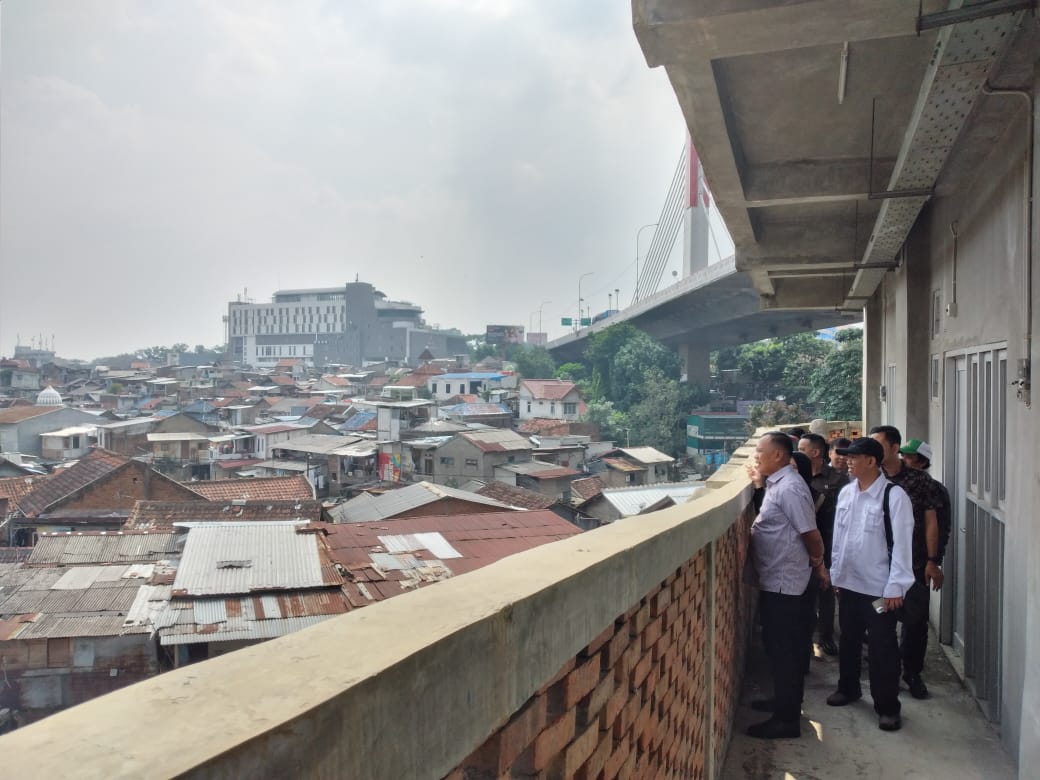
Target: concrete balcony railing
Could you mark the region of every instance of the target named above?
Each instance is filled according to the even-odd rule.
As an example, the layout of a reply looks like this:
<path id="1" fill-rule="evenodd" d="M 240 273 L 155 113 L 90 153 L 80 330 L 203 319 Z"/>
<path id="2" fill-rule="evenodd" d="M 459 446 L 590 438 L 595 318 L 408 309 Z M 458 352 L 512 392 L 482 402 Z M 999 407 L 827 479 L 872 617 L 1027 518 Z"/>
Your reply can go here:
<path id="1" fill-rule="evenodd" d="M 618 523 L 513 556 L 469 574 L 356 611 L 291 635 L 171 672 L 81 705 L 0 738 L 4 775 L 14 777 L 274 777 L 425 778 L 654 776 L 714 779 L 722 764 L 740 689 L 754 596 L 741 582 L 751 521 L 750 488 L 741 464 L 751 452 L 746 446 L 708 481 L 712 490 L 693 502 Z"/>

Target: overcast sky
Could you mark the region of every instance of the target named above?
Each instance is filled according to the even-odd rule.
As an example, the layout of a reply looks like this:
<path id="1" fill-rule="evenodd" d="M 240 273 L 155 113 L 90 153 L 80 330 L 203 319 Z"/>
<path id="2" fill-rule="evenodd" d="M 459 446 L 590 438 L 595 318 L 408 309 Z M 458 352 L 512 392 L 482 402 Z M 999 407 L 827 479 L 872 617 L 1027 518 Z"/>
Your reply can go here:
<path id="1" fill-rule="evenodd" d="M 636 229 L 657 219 L 685 136 L 682 118 L 663 70 L 647 68 L 633 34 L 628 0 L 466 0 L 323 2 L 316 0 L 3 0 L 0 165 L 1 354 L 11 354 L 17 334 L 55 336 L 59 355 L 89 358 L 156 344 L 221 344 L 226 303 L 248 288 L 248 296 L 263 301 L 278 288 L 340 285 L 358 276 L 393 297 L 421 304 L 430 323 L 477 333 L 489 323 L 535 325 L 540 302 L 547 331 L 561 333 L 558 317 L 575 312 L 579 275 L 593 271 L 582 288 L 594 311 L 606 309 L 610 290 L 632 298 Z"/>

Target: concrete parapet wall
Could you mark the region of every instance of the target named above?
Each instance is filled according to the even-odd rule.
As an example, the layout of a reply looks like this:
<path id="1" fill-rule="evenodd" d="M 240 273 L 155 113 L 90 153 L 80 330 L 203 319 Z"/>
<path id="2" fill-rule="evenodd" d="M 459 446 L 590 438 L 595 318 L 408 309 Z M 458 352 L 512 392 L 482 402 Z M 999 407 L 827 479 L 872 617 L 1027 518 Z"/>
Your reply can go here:
<path id="1" fill-rule="evenodd" d="M 751 613 L 751 596 L 740 580 L 746 549 L 750 491 L 742 469 L 730 468 L 731 479 L 715 479 L 715 489 L 694 502 L 619 523 L 514 556 L 477 571 L 387 601 L 285 637 L 168 673 L 100 698 L 0 738 L 6 776 L 242 778 L 246 777 L 389 778 L 494 777 L 508 775 L 614 777 L 632 770 L 664 776 L 713 778 L 724 754 L 739 687 Z"/>

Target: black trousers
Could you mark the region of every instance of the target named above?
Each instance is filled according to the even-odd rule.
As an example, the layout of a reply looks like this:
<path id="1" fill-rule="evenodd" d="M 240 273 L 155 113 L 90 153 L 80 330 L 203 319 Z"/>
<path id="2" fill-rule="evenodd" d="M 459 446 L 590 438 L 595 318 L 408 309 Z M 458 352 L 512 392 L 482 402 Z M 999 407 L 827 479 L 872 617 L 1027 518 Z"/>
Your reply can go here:
<path id="1" fill-rule="evenodd" d="M 893 612 L 877 613 L 872 604 L 877 597 L 842 589 L 839 595 L 839 625 L 840 629 L 838 690 L 853 698 L 861 695 L 862 644 L 866 632 L 869 652 L 869 668 L 870 690 L 876 712 L 880 715 L 896 715 L 900 714 L 899 689 L 900 655 L 896 635 L 896 618 Z"/>
<path id="2" fill-rule="evenodd" d="M 806 636 L 803 626 L 804 622 L 805 598 L 802 594 L 796 595 L 783 594 L 761 591 L 760 596 L 760 616 L 766 653 L 770 662 L 774 684 L 775 706 L 774 717 L 786 721 L 797 721 L 800 717 L 804 688 L 804 665 L 807 657 Z"/>
<path id="3" fill-rule="evenodd" d="M 922 673 L 927 649 L 929 624 L 927 619 L 916 624 L 910 625 L 902 624 L 900 649 L 902 658 L 902 668 L 904 678 L 908 678 Z M 930 594 L 926 581 L 924 569 L 914 569 L 915 579 L 926 586 L 926 592 Z"/>
<path id="4" fill-rule="evenodd" d="M 834 634 L 835 604 L 835 594 L 833 588 L 825 591 L 820 591 L 818 597 L 818 615 L 816 621 L 816 627 L 820 640 L 833 640 Z M 825 539 L 825 565 L 829 570 L 831 566 L 831 545 L 829 540 Z"/>

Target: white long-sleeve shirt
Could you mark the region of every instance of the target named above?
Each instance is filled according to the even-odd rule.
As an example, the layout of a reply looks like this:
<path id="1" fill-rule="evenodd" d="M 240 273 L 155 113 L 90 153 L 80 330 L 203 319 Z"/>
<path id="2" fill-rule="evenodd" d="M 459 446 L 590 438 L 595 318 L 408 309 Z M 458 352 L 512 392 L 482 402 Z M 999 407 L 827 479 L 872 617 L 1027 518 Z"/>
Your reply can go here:
<path id="1" fill-rule="evenodd" d="M 853 481 L 841 490 L 836 506 L 832 553 L 831 579 L 834 587 L 864 594 L 889 598 L 902 598 L 914 581 L 911 546 L 914 521 L 911 502 L 902 488 L 894 485 L 888 497 L 893 537 L 893 547 L 890 559 L 884 525 L 883 500 L 887 479 L 880 475 L 866 490 L 860 490 L 858 481 Z"/>

